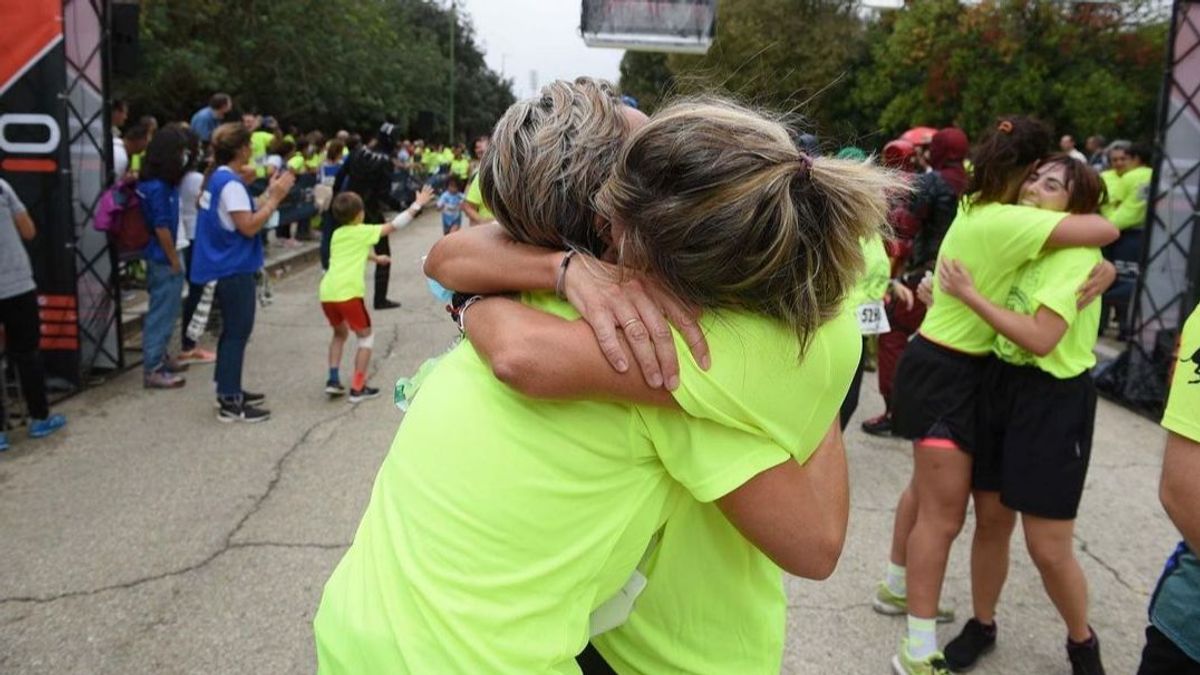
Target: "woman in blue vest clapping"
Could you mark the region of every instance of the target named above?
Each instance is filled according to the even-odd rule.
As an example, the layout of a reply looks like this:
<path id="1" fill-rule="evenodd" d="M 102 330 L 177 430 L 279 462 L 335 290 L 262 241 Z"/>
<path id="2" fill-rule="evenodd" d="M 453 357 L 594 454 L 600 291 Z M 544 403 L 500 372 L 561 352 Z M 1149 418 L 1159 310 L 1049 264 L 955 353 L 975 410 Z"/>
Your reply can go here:
<path id="1" fill-rule="evenodd" d="M 200 196 L 190 281 L 200 284 L 216 281 L 215 299 L 222 311 L 223 325 L 218 344 L 215 376 L 219 409 L 218 420 L 225 422 L 260 422 L 269 418 L 269 411 L 257 406 L 265 399 L 263 395 L 244 391 L 241 381 L 245 349 L 254 324 L 256 293 L 255 274 L 263 267 L 264 259 L 262 240 L 259 233 L 294 184 L 296 177 L 288 170 L 273 175 L 257 209 L 239 173 L 251 157 L 250 134 L 241 124 L 227 123 L 217 128 L 212 137 L 214 158 Z"/>

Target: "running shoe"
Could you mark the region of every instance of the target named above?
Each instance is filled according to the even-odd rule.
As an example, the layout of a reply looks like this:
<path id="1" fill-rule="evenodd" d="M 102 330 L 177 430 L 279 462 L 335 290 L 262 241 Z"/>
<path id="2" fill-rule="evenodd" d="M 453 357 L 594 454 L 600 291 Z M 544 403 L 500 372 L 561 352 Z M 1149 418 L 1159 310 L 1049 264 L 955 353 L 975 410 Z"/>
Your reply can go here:
<path id="1" fill-rule="evenodd" d="M 883 437 L 890 437 L 892 434 L 892 421 L 891 417 L 887 412 L 874 418 L 869 419 L 862 422 L 861 427 L 864 432 L 871 435 Z"/>
<path id="2" fill-rule="evenodd" d="M 909 654 L 907 647 L 908 639 L 906 638 L 902 641 L 899 651 L 893 658 L 891 664 L 894 675 L 950 675 L 952 671 L 948 667 L 942 652 L 935 652 L 924 659 L 913 659 Z"/>
<path id="3" fill-rule="evenodd" d="M 346 394 L 346 388 L 339 382 L 330 380 L 326 383 L 324 391 L 326 395 L 332 398 L 340 397 Z"/>
<path id="4" fill-rule="evenodd" d="M 227 423 L 235 422 L 254 423 L 266 421 L 270 418 L 270 412 L 264 409 L 258 408 L 243 402 L 219 401 L 218 420 Z"/>
<path id="5" fill-rule="evenodd" d="M 183 387 L 186 382 L 185 378 L 176 375 L 163 370 L 159 370 L 144 376 L 144 387 L 148 389 L 173 389 Z"/>
<path id="6" fill-rule="evenodd" d="M 997 625 L 987 626 L 972 617 L 966 623 L 958 636 L 948 643 L 944 651 L 947 664 L 953 672 L 965 672 L 974 668 L 980 658 L 994 650 L 997 634 Z"/>
<path id="7" fill-rule="evenodd" d="M 379 389 L 364 385 L 364 387 L 360 390 L 350 389 L 348 400 L 351 403 L 357 403 L 361 401 L 377 397 L 380 393 Z"/>
<path id="8" fill-rule="evenodd" d="M 0 432 L 0 452 L 6 451 L 11 447 L 9 442 L 8 437 L 6 432 Z"/>
<path id="9" fill-rule="evenodd" d="M 885 582 L 880 582 L 872 602 L 872 607 L 877 613 L 890 616 L 902 616 L 907 615 L 908 609 L 906 597 L 897 595 L 890 590 Z M 938 623 L 946 623 L 953 622 L 955 618 L 954 610 L 950 609 L 939 607 L 936 619 Z"/>
<path id="10" fill-rule="evenodd" d="M 176 358 L 176 362 L 182 365 L 197 365 L 214 363 L 216 359 L 216 353 L 197 347 L 190 350 L 181 352 Z"/>
<path id="11" fill-rule="evenodd" d="M 259 405 L 263 403 L 266 398 L 265 394 L 245 391 L 243 390 L 242 398 L 245 403 L 252 405 Z M 222 403 L 220 397 L 218 396 L 214 401 L 214 408 L 220 410 Z"/>
<path id="12" fill-rule="evenodd" d="M 1102 664 L 1100 653 L 1100 646 L 1098 638 L 1093 630 L 1091 640 L 1081 645 L 1073 644 L 1068 641 L 1067 648 L 1067 655 L 1072 667 L 1072 675 L 1105 675 L 1105 670 Z"/>
<path id="13" fill-rule="evenodd" d="M 385 298 L 381 300 L 376 300 L 373 305 L 375 310 L 387 310 L 401 307 L 401 303 L 397 301 L 393 301 Z"/>
<path id="14" fill-rule="evenodd" d="M 28 434 L 30 438 L 38 439 L 46 437 L 54 433 L 65 426 L 67 422 L 66 417 L 61 414 L 53 414 L 45 419 L 37 420 L 32 420 L 30 424 Z"/>
<path id="15" fill-rule="evenodd" d="M 168 355 L 164 357 L 164 358 L 160 369 L 171 374 L 179 374 L 188 371 L 188 364 L 182 363 Z"/>

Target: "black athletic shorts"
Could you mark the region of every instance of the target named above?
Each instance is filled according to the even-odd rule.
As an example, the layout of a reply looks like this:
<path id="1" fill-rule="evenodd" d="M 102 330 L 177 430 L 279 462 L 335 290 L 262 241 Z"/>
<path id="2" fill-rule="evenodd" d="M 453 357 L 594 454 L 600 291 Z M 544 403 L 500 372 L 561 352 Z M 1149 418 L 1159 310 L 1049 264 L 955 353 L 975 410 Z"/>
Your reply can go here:
<path id="1" fill-rule="evenodd" d="M 1096 404 L 1096 390 L 1089 372 L 1067 379 L 1059 379 L 1033 366 L 1016 366 L 994 359 L 985 373 L 979 399 L 977 446 L 973 466 L 973 489 L 1000 492 L 1001 502 L 1010 509 L 1045 518 L 1071 520 L 1076 517 L 1085 481 L 1091 450 Z"/>
<path id="2" fill-rule="evenodd" d="M 938 345 L 918 334 L 907 344 L 897 367 L 892 395 L 893 415 L 893 433 L 904 438 L 935 444 L 940 443 L 971 453 L 975 448 L 976 402 L 978 387 L 986 366 L 992 359 L 990 355 L 976 356 L 963 353 Z"/>

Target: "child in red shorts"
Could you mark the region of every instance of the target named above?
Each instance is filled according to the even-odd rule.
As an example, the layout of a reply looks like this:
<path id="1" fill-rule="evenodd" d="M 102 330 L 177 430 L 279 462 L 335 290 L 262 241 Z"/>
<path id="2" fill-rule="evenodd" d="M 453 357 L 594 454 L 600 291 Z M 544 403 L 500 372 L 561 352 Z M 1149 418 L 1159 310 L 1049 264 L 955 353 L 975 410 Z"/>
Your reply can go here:
<path id="1" fill-rule="evenodd" d="M 364 205 L 359 194 L 348 191 L 339 194 L 332 200 L 331 211 L 336 227 L 331 239 L 329 266 L 320 283 L 319 296 L 323 310 L 333 330 L 328 356 L 329 372 L 325 393 L 331 397 L 340 397 L 347 392 L 340 382 L 339 369 L 344 346 L 351 330 L 356 335 L 358 344 L 355 358 L 354 373 L 348 400 L 353 403 L 378 396 L 380 390 L 367 385 L 366 381 L 373 340 L 371 321 L 364 302 L 365 290 L 364 276 L 368 259 L 378 265 L 390 265 L 389 256 L 374 254 L 374 247 L 382 239 L 399 227 L 406 225 L 429 197 L 417 200 L 409 210 L 402 213 L 388 225 L 363 225 Z"/>

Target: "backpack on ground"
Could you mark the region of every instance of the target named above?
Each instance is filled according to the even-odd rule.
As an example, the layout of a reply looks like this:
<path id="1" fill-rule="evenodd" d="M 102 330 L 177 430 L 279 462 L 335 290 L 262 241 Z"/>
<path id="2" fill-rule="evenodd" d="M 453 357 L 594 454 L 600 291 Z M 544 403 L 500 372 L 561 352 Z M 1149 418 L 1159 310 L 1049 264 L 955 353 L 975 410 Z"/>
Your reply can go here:
<path id="1" fill-rule="evenodd" d="M 96 230 L 107 233 L 112 243 L 121 257 L 135 257 L 140 255 L 150 240 L 150 233 L 140 206 L 140 199 L 136 191 L 136 183 L 133 179 L 116 182 L 100 196 L 93 214 L 93 224 Z"/>

